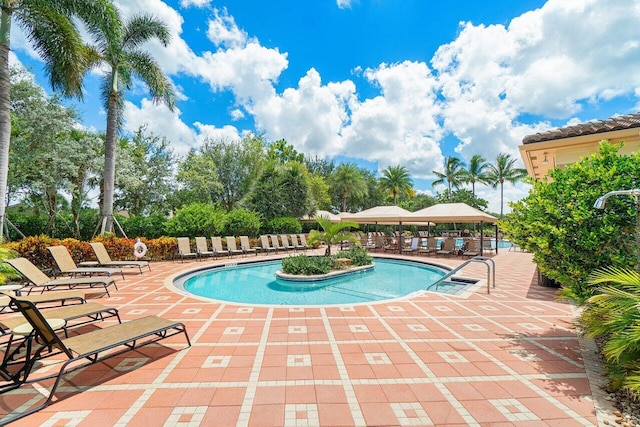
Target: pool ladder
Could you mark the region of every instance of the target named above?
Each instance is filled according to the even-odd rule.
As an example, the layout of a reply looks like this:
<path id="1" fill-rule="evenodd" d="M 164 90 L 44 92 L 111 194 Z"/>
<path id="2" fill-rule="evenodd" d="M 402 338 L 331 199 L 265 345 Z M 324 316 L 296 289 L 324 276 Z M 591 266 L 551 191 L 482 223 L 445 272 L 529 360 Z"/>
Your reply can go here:
<path id="1" fill-rule="evenodd" d="M 450 278 L 456 273 L 471 263 L 476 262 L 482 263 L 486 265 L 487 269 L 487 294 L 490 294 L 490 289 L 491 287 L 495 288 L 495 261 L 488 257 L 480 256 L 476 256 L 467 260 L 457 267 L 450 271 L 445 275 L 434 283 L 430 285 L 427 289 L 428 290 L 435 286 L 435 290 L 437 290 L 439 285 L 445 281 Z M 451 283 L 456 283 L 454 282 L 448 282 Z"/>

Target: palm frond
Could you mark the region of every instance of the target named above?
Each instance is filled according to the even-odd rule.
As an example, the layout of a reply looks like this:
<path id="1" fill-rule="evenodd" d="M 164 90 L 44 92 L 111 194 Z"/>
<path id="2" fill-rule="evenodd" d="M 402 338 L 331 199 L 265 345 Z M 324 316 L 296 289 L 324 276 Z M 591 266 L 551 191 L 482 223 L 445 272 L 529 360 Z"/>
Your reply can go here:
<path id="1" fill-rule="evenodd" d="M 175 94 L 173 86 L 168 78 L 162 72 L 159 65 L 149 53 L 140 51 L 133 51 L 128 53 L 127 58 L 132 71 L 148 86 L 151 95 L 154 102 L 164 102 L 172 112 L 175 107 Z"/>
<path id="2" fill-rule="evenodd" d="M 82 82 L 84 73 L 87 68 L 87 62 L 84 56 L 86 52 L 83 41 L 78 33 L 75 25 L 68 16 L 51 7 L 25 9 L 15 15 L 17 23 L 23 30 L 33 47 L 43 59 L 45 63 L 45 68 L 49 76 L 51 87 L 55 90 L 59 90 L 67 96 L 82 97 Z"/>
<path id="3" fill-rule="evenodd" d="M 132 49 L 154 38 L 158 39 L 165 48 L 169 43 L 171 39 L 171 34 L 167 25 L 162 21 L 150 14 L 140 14 L 132 17 L 126 24 L 122 44 L 125 49 Z"/>

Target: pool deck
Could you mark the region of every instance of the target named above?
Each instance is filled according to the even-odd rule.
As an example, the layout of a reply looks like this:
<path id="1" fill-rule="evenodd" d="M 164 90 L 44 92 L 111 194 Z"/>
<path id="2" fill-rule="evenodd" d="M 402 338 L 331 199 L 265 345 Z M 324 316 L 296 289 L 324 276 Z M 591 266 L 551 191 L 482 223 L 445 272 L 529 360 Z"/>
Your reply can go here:
<path id="1" fill-rule="evenodd" d="M 152 271 L 140 275 L 129 273 L 117 282 L 119 290 L 94 301 L 119 308 L 123 321 L 152 314 L 186 323 L 193 345 L 187 348 L 180 335 L 120 355 L 67 375 L 50 407 L 14 422 L 15 426 L 275 426 L 429 425 L 554 426 L 602 425 L 614 419 L 597 386 L 602 380 L 592 359 L 593 345 L 577 336 L 573 323 L 575 307 L 554 300 L 556 290 L 538 286 L 531 254 L 502 250 L 495 257 L 497 286 L 487 295 L 485 286 L 466 298 L 429 292 L 401 300 L 347 306 L 307 307 L 274 307 L 204 301 L 173 292 L 164 286 L 165 278 L 186 270 L 224 261 L 152 263 Z M 38 401 L 40 387 L 49 387 L 51 380 L 0 395 L 0 419 L 9 410 Z M 486 278 L 485 266 L 473 264 L 463 270 L 463 276 Z M 433 258 L 427 259 L 454 267 L 462 262 L 461 258 Z M 39 372 L 56 372 L 49 362 Z M 256 259 L 253 255 L 233 261 Z M 113 324 L 110 319 L 97 326 Z"/>

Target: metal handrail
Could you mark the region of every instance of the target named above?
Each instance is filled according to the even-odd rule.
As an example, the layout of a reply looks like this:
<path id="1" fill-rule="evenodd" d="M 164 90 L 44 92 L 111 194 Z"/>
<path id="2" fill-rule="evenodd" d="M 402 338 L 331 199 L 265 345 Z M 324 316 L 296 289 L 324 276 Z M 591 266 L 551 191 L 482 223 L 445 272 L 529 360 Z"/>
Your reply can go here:
<path id="1" fill-rule="evenodd" d="M 480 256 L 476 256 L 467 260 L 457 267 L 450 271 L 434 283 L 430 285 L 427 289 L 428 290 L 435 286 L 437 290 L 440 283 L 451 277 L 466 266 L 473 262 L 480 262 L 486 265 L 487 269 L 487 294 L 490 294 L 491 283 L 493 288 L 495 288 L 495 261 L 488 257 Z M 492 265 L 491 265 L 486 261 L 490 261 Z"/>

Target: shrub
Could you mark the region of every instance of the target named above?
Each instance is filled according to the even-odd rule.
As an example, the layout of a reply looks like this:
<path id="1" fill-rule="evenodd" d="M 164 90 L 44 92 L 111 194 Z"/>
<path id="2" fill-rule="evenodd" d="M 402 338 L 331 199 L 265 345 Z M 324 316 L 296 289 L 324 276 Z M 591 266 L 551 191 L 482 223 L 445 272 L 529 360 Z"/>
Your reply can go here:
<path id="1" fill-rule="evenodd" d="M 225 215 L 222 223 L 222 235 L 237 236 L 244 236 L 255 237 L 259 232 L 261 224 L 260 218 L 253 212 L 242 209 L 235 209 Z"/>
<path id="2" fill-rule="evenodd" d="M 59 239 L 53 239 L 45 235 L 41 235 L 37 236 L 31 236 L 15 242 L 8 242 L 6 246 L 19 254 L 19 256 L 27 258 L 34 264 L 40 268 L 54 268 L 55 264 L 49 252 L 46 248 L 48 246 L 54 246 L 60 244 Z"/>
<path id="3" fill-rule="evenodd" d="M 595 288 L 586 282 L 589 274 L 597 269 L 611 265 L 624 268 L 629 268 L 638 265 L 637 250 L 634 245 L 636 209 L 631 197 L 616 197 L 608 199 L 605 211 L 593 208 L 595 200 L 609 191 L 638 188 L 640 184 L 640 153 L 629 155 L 618 155 L 619 147 L 603 142 L 598 152 L 562 169 L 557 168 L 549 173 L 550 180 L 532 182 L 533 187 L 526 198 L 511 204 L 513 211 L 500 224 L 506 236 L 516 243 L 534 254 L 534 259 L 542 273 L 563 286 L 562 296 L 572 299 L 581 304 L 594 293 Z"/>
<path id="4" fill-rule="evenodd" d="M 270 220 L 266 222 L 262 231 L 263 234 L 296 234 L 301 233 L 302 228 L 300 222 L 296 218 L 290 217 L 279 217 Z"/>
<path id="5" fill-rule="evenodd" d="M 197 236 L 213 236 L 221 234 L 222 228 L 222 222 L 225 214 L 212 205 L 201 203 L 194 203 L 185 206 L 177 211 L 174 217 L 167 221 L 166 226 L 166 231 L 170 236 L 179 237 L 184 236 L 194 238 Z"/>
<path id="6" fill-rule="evenodd" d="M 152 239 L 157 238 L 165 234 L 165 223 L 169 220 L 161 213 L 157 212 L 147 216 L 133 216 L 129 218 L 122 218 L 121 223 L 122 226 L 127 236 L 134 238 L 143 236 Z"/>
<path id="7" fill-rule="evenodd" d="M 133 247 L 135 243 L 135 239 L 129 238 L 117 237 L 113 235 L 106 235 L 104 236 L 97 236 L 94 241 L 103 243 L 112 260 L 122 260 L 133 259 Z M 92 253 L 90 258 L 95 259 L 95 254 Z"/>
<path id="8" fill-rule="evenodd" d="M 147 258 L 158 260 L 167 259 L 172 259 L 175 255 L 177 251 L 177 242 L 176 238 L 163 236 L 156 239 L 150 240 L 141 237 L 141 241 L 147 245 L 148 251 L 146 255 Z"/>
<path id="9" fill-rule="evenodd" d="M 361 248 L 351 248 L 347 250 L 343 250 L 333 255 L 334 259 L 343 258 L 347 258 L 351 260 L 353 266 L 358 266 L 371 265 L 373 262 L 373 258 L 369 255 L 365 249 Z"/>
<path id="10" fill-rule="evenodd" d="M 332 270 L 333 264 L 331 257 L 319 256 L 315 256 L 297 255 L 299 256 L 284 258 L 282 261 L 282 271 L 288 274 L 297 275 L 312 275 L 327 274 Z"/>

